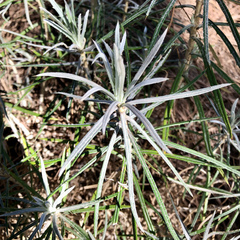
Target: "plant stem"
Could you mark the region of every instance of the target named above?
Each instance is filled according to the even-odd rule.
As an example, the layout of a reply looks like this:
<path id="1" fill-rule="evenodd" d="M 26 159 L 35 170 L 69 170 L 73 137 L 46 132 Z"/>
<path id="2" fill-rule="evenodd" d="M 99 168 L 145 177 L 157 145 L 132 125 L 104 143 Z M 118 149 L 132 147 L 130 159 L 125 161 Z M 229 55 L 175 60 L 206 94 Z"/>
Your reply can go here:
<path id="1" fill-rule="evenodd" d="M 186 51 L 184 59 L 185 59 L 186 63 L 185 68 L 183 74 L 183 75 L 187 74 L 191 63 L 191 58 L 192 60 L 191 54 L 194 48 L 195 40 L 194 42 L 194 37 L 197 37 L 197 29 L 200 23 L 200 15 L 202 8 L 203 4 L 203 0 L 196 0 L 196 6 L 194 14 L 192 17 L 192 22 L 193 26 L 190 29 L 190 35 L 188 43 L 188 48 Z"/>

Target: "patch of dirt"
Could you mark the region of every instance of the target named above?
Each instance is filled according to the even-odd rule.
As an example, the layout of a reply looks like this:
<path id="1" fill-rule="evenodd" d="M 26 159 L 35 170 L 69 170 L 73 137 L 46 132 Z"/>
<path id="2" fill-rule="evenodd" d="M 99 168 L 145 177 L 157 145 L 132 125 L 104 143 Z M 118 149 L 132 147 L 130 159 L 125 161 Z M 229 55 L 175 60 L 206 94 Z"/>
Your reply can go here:
<path id="1" fill-rule="evenodd" d="M 211 56 L 211 60 L 218 64 L 218 58 L 223 69 L 234 81 L 240 85 L 240 69 L 237 65 L 230 52 L 227 46 L 213 28 L 209 26 L 208 33 L 209 31 L 209 42 L 213 49 L 216 54 L 217 58 L 215 57 L 210 52 Z M 225 16 L 218 4 L 216 0 L 209 0 L 209 19 L 214 22 L 223 23 L 228 23 Z M 184 24 L 186 26 L 191 23 L 191 17 L 194 11 L 193 9 L 189 8 L 184 8 L 184 10 L 180 8 L 174 9 L 174 18 L 178 19 L 180 23 Z M 235 23 L 240 23 L 240 16 L 239 14 L 240 10 L 240 6 L 230 1 L 224 1 Z M 218 26 L 223 32 L 231 43 L 238 54 L 240 54 L 234 37 L 229 26 Z M 176 5 L 183 5 L 187 4 L 195 6 L 196 2 L 195 0 L 178 0 Z M 203 32 L 201 27 L 197 32 L 200 39 L 203 39 Z M 186 32 L 182 35 L 186 42 L 189 38 L 189 34 Z M 179 31 L 180 27 L 176 25 L 173 25 L 175 30 Z M 238 30 L 240 34 L 240 32 L 238 26 Z"/>

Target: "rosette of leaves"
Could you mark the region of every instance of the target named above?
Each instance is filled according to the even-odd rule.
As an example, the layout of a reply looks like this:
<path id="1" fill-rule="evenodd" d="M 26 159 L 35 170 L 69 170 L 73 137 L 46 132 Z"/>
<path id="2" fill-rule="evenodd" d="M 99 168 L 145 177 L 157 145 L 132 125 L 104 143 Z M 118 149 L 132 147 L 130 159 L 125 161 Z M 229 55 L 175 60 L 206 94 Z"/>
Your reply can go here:
<path id="1" fill-rule="evenodd" d="M 96 197 L 100 197 L 101 193 L 101 188 L 110 156 L 119 135 L 122 136 L 125 152 L 127 171 L 129 198 L 132 212 L 138 226 L 142 231 L 154 237 L 143 229 L 136 210 L 133 181 L 133 168 L 132 159 L 134 154 L 139 159 L 160 207 L 165 222 L 174 239 L 179 239 L 171 223 L 162 199 L 155 182 L 142 154 L 140 147 L 137 142 L 136 133 L 151 144 L 168 165 L 179 180 L 191 195 L 191 192 L 173 165 L 165 155 L 164 152 L 171 153 L 171 152 L 161 139 L 154 127 L 145 115 L 149 110 L 166 101 L 173 100 L 195 96 L 209 92 L 230 85 L 228 84 L 223 84 L 192 91 L 171 94 L 158 97 L 150 97 L 137 99 L 136 97 L 143 87 L 164 82 L 167 78 L 153 77 L 161 67 L 171 51 L 168 49 L 163 57 L 156 58 L 158 52 L 164 41 L 167 32 L 167 28 L 150 51 L 135 75 L 128 85 L 126 75 L 126 66 L 131 66 L 130 61 L 125 66 L 122 54 L 124 50 L 126 41 L 126 31 L 123 36 L 121 41 L 120 36 L 119 24 L 118 23 L 115 30 L 115 41 L 112 49 L 107 43 L 103 42 L 109 57 L 109 59 L 98 43 L 95 43 L 98 53 L 94 60 L 95 63 L 100 57 L 104 64 L 111 88 L 104 87 L 91 80 L 76 75 L 65 73 L 52 72 L 40 74 L 37 76 L 44 76 L 59 77 L 74 80 L 91 87 L 83 96 L 79 96 L 63 92 L 58 92 L 60 94 L 83 101 L 95 102 L 99 104 L 105 104 L 109 105 L 103 116 L 98 120 L 87 134 L 81 140 L 71 153 L 61 169 L 60 176 L 66 170 L 66 166 L 80 155 L 91 141 L 101 130 L 104 135 L 108 126 L 113 132 L 103 165 L 101 173 Z M 143 75 L 147 69 L 154 60 L 156 62 L 144 77 Z M 146 105 L 151 104 L 139 110 L 135 105 Z M 102 98 L 90 98 L 91 95 L 98 96 Z M 138 120 L 143 124 L 144 128 L 136 121 Z M 95 95 L 98 91 L 102 95 Z M 107 82 L 104 86 L 108 86 Z"/>
<path id="2" fill-rule="evenodd" d="M 58 17 L 55 16 L 45 8 L 41 8 L 45 13 L 48 18 L 44 20 L 49 24 L 49 25 L 57 30 L 67 37 L 67 38 L 71 40 L 72 43 L 69 48 L 71 50 L 75 49 L 80 52 L 84 51 L 86 40 L 85 35 L 86 31 L 89 12 L 89 11 L 86 12 L 83 20 L 82 22 L 82 17 L 81 13 L 79 14 L 77 18 L 76 19 L 75 13 L 74 2 L 75 1 L 71 0 L 70 6 L 72 7 L 69 7 L 68 3 L 64 0 L 65 5 L 64 9 L 66 10 L 64 12 L 62 8 L 60 5 L 59 5 L 53 0 L 49 0 L 53 8 L 54 8 L 58 15 Z M 63 45 L 63 43 L 58 43 L 52 48 L 54 48 L 60 45 Z"/>
<path id="3" fill-rule="evenodd" d="M 70 220 L 66 215 L 67 213 L 94 205 L 95 204 L 102 200 L 92 201 L 67 207 L 63 207 L 62 204 L 64 200 L 73 189 L 75 186 L 68 188 L 68 183 L 65 183 L 62 185 L 60 193 L 58 197 L 54 200 L 50 191 L 49 185 L 45 168 L 44 163 L 40 156 L 42 178 L 47 197 L 46 199 L 41 198 L 33 196 L 31 197 L 35 200 L 34 202 L 26 199 L 19 199 L 11 198 L 14 200 L 21 201 L 30 205 L 31 207 L 18 210 L 0 215 L 0 217 L 6 217 L 16 215 L 21 215 L 31 213 L 41 213 L 41 217 L 32 222 L 21 230 L 13 235 L 10 239 L 17 239 L 15 238 L 23 233 L 23 232 L 28 230 L 35 226 L 35 228 L 29 236 L 28 240 L 32 240 L 36 235 L 45 236 L 44 240 L 45 239 L 55 239 L 57 235 L 60 240 L 64 239 L 61 232 L 58 227 L 59 223 L 57 222 L 61 221 L 61 229 L 63 229 L 62 224 L 65 223 L 69 224 L 72 228 L 73 233 L 80 239 L 90 239 L 89 235 L 79 226 Z M 69 174 L 66 174 L 64 180 L 65 182 L 69 176 Z"/>

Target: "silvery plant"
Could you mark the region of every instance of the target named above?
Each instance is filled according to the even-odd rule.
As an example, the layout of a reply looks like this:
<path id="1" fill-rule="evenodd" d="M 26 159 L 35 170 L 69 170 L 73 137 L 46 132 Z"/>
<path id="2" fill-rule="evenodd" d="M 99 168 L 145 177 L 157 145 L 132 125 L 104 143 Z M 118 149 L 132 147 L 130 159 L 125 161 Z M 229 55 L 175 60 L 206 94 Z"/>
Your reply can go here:
<path id="1" fill-rule="evenodd" d="M 24 231 L 28 230 L 33 229 L 31 234 L 29 235 L 28 240 L 34 239 L 34 237 L 39 236 L 46 235 L 45 239 L 55 239 L 57 235 L 60 240 L 64 239 L 58 226 L 59 222 L 68 224 L 75 230 L 74 233 L 81 239 L 91 239 L 91 235 L 83 230 L 82 228 L 72 222 L 66 215 L 75 210 L 83 209 L 87 207 L 92 206 L 103 200 L 98 200 L 92 201 L 66 207 L 63 206 L 64 200 L 74 188 L 75 186 L 68 188 L 68 184 L 66 181 L 70 174 L 66 174 L 64 178 L 65 183 L 62 184 L 60 193 L 54 201 L 53 194 L 50 190 L 46 172 L 43 159 L 40 157 L 42 179 L 46 193 L 46 197 L 38 198 L 40 197 L 32 196 L 34 201 L 30 201 L 26 199 L 14 199 L 20 201 L 21 201 L 30 205 L 32 207 L 25 208 L 11 212 L 0 215 L 0 217 L 5 217 L 9 216 L 26 214 L 33 213 L 40 213 L 40 218 L 37 220 L 24 227 Z M 14 235 L 16 237 L 21 234 L 21 231 Z"/>
<path id="2" fill-rule="evenodd" d="M 109 144 L 104 156 L 104 160 L 97 187 L 96 199 L 101 198 L 101 191 L 107 167 L 113 150 L 117 143 L 123 143 L 122 147 L 125 151 L 125 155 L 127 170 L 127 186 L 131 210 L 137 224 L 141 231 L 154 238 L 156 237 L 144 230 L 140 222 L 136 208 L 134 192 L 134 176 L 132 159 L 135 158 L 139 160 L 155 195 L 163 216 L 165 222 L 170 232 L 175 239 L 179 239 L 171 223 L 160 193 L 155 182 L 140 148 L 138 144 L 138 139 L 141 138 L 148 141 L 168 165 L 184 187 L 185 187 L 190 194 L 192 193 L 168 158 L 166 157 L 165 152 L 171 154 L 170 150 L 165 144 L 151 123 L 146 116 L 147 112 L 163 102 L 200 95 L 230 85 L 228 84 L 222 84 L 197 90 L 184 92 L 179 92 L 163 96 L 140 98 L 136 96 L 144 87 L 161 83 L 168 80 L 167 78 L 155 77 L 154 76 L 164 63 L 170 52 L 169 48 L 165 53 L 162 58 L 156 59 L 157 54 L 164 41 L 168 29 L 166 29 L 143 61 L 141 66 L 128 84 L 126 73 L 127 65 L 124 63 L 123 54 L 126 42 L 126 31 L 120 38 L 120 28 L 118 23 L 115 30 L 115 41 L 112 48 L 104 41 L 105 52 L 97 42 L 94 42 L 98 52 L 93 62 L 101 62 L 104 64 L 109 83 L 102 86 L 89 79 L 77 75 L 61 72 L 51 72 L 40 74 L 37 76 L 48 77 L 55 77 L 68 79 L 76 81 L 91 88 L 82 96 L 78 96 L 70 93 L 62 92 L 57 92 L 71 98 L 94 103 L 108 105 L 107 109 L 101 117 L 80 141 L 71 153 L 63 165 L 60 171 L 60 175 L 66 172 L 68 166 L 73 164 L 76 160 L 83 152 L 86 147 L 100 131 L 103 134 L 112 132 Z M 99 202 L 95 206 L 94 234 L 97 235 L 97 222 L 99 207 Z M 152 62 L 155 61 L 154 67 L 148 70 Z M 110 88 L 104 87 L 110 85 Z M 139 105 L 144 107 L 137 107 Z"/>
<path id="3" fill-rule="evenodd" d="M 45 22 L 60 32 L 64 35 L 69 39 L 70 39 L 72 43 L 69 47 L 69 50 L 73 50 L 77 51 L 81 53 L 84 50 L 86 42 L 85 34 L 86 32 L 87 24 L 89 13 L 89 11 L 86 12 L 84 17 L 82 20 L 82 17 L 81 12 L 76 19 L 74 4 L 74 2 L 75 1 L 71 0 L 70 8 L 66 1 L 64 1 L 65 4 L 64 9 L 53 0 L 49 0 L 53 8 L 54 8 L 58 15 L 58 17 L 57 17 L 50 12 L 45 8 L 40 7 L 42 8 L 40 9 L 45 12 L 46 17 Z M 61 45 L 66 45 L 62 43 L 59 43 L 55 45 L 50 49 L 48 51 Z M 65 11 L 62 10 L 65 9 Z"/>

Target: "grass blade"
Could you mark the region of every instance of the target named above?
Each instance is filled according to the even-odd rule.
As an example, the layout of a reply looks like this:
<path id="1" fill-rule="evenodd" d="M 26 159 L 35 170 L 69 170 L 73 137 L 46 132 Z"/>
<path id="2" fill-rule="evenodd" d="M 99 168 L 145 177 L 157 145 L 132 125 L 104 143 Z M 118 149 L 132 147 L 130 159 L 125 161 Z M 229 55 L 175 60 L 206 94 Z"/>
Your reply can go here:
<path id="1" fill-rule="evenodd" d="M 213 158 L 201 153 L 183 146 L 181 146 L 172 142 L 164 141 L 166 145 L 170 146 L 181 151 L 183 151 L 187 153 L 191 154 L 209 162 L 213 163 L 216 167 L 217 168 L 219 167 L 227 170 L 239 176 L 240 176 L 240 171 L 237 170 L 231 166 L 228 165 Z"/>
<path id="2" fill-rule="evenodd" d="M 117 135 L 115 131 L 114 132 L 111 138 L 106 155 L 102 166 L 101 172 L 99 178 L 98 185 L 96 193 L 96 199 L 100 198 L 101 197 L 102 189 L 103 184 L 106 173 L 107 168 L 114 145 L 116 143 L 116 139 Z M 99 214 L 99 204 L 98 202 L 95 206 L 94 215 L 94 232 L 95 238 L 97 235 L 97 230 Z"/>
<path id="3" fill-rule="evenodd" d="M 225 16 L 230 27 L 236 42 L 239 50 L 240 50 L 240 37 L 239 33 L 237 29 L 230 13 L 223 0 L 217 0 L 217 1 Z"/>
<path id="4" fill-rule="evenodd" d="M 190 190 L 181 177 L 175 168 L 166 156 L 161 150 L 158 146 L 148 135 L 141 127 L 141 126 L 137 124 L 137 122 L 130 118 L 129 117 L 129 121 L 133 124 L 131 125 L 135 126 L 138 130 L 148 141 L 155 149 L 159 155 L 160 155 L 170 168 L 179 180 L 184 186 L 185 188 L 189 193 L 192 197 L 192 194 Z"/>
<path id="5" fill-rule="evenodd" d="M 217 210 L 215 210 L 210 220 L 207 225 L 206 229 L 204 233 L 203 240 L 205 240 L 209 239 L 210 235 L 209 237 L 209 232 L 214 218 L 216 211 Z"/>
<path id="6" fill-rule="evenodd" d="M 240 95 L 240 87 L 236 84 L 238 83 L 233 82 L 235 81 L 233 80 L 221 69 L 213 62 L 211 62 L 212 67 L 214 68 L 221 77 L 227 81 L 227 82 L 232 83 L 231 87 Z"/>
<path id="7" fill-rule="evenodd" d="M 233 46 L 226 36 L 216 24 L 210 20 L 209 21 L 209 25 L 213 27 L 216 32 L 221 38 L 228 48 L 230 52 L 234 58 L 238 66 L 240 67 L 240 58 L 238 54 Z"/>
<path id="8" fill-rule="evenodd" d="M 177 90 L 185 68 L 185 64 L 182 64 L 181 68 L 180 68 L 176 77 L 172 85 L 170 92 L 170 94 L 175 93 Z M 168 102 L 165 110 L 164 117 L 163 126 L 170 124 L 170 121 L 172 109 L 174 104 L 174 100 L 172 100 Z M 169 127 L 163 129 L 163 133 L 162 138 L 163 140 L 167 140 L 169 135 Z"/>
<path id="9" fill-rule="evenodd" d="M 217 108 L 222 117 L 228 131 L 230 135 L 231 138 L 232 136 L 232 131 L 227 114 L 225 108 L 221 94 L 222 93 L 218 90 L 217 90 L 213 92 L 215 101 L 217 106 Z M 194 38 L 202 55 L 202 56 L 206 70 L 207 76 L 210 83 L 214 87 L 218 85 L 219 86 L 217 82 L 213 71 L 210 64 L 209 64 L 205 55 L 205 54 L 202 43 L 201 42 L 198 38 Z"/>
<path id="10" fill-rule="evenodd" d="M 64 214 L 61 214 L 60 217 L 63 221 L 67 223 L 79 234 L 78 237 L 84 239 L 89 240 L 88 234 L 77 224 L 66 217 L 65 218 Z"/>
<path id="11" fill-rule="evenodd" d="M 221 240 L 225 240 L 229 232 L 236 221 L 238 217 L 240 212 L 238 211 L 236 211 L 234 215 L 231 219 L 229 224 L 228 225 L 226 229 L 226 231 L 222 238 L 221 239 Z M 238 240 L 240 237 L 240 236 L 238 236 Z"/>
<path id="12" fill-rule="evenodd" d="M 28 20 L 29 25 L 33 28 L 33 25 L 30 18 L 28 4 L 28 0 L 24 0 L 24 6 L 27 22 Z"/>
<path id="13" fill-rule="evenodd" d="M 113 220 L 113 224 L 117 224 L 118 222 L 119 215 L 120 209 L 122 205 L 124 197 L 124 196 L 123 192 L 124 194 L 125 188 L 123 187 L 124 179 L 125 181 L 126 169 L 126 160 L 124 156 L 123 158 L 122 167 L 119 183 L 120 183 L 118 189 L 117 202 L 114 213 Z"/>
<path id="14" fill-rule="evenodd" d="M 203 134 L 203 138 L 205 143 L 206 151 L 208 155 L 213 157 L 213 153 L 212 149 L 210 136 L 209 134 L 208 127 L 205 121 L 201 121 L 201 123 Z M 199 96 L 195 96 L 194 99 L 198 112 L 200 120 L 205 118 L 205 115 L 203 107 L 201 102 Z M 192 90 L 194 89 L 193 86 L 190 86 L 190 90 Z M 185 79 L 189 82 L 190 82 L 189 79 L 188 80 L 186 76 Z"/>
<path id="15" fill-rule="evenodd" d="M 135 175 L 134 173 L 134 178 L 133 178 L 136 191 L 141 205 L 141 208 L 143 212 L 144 217 L 148 227 L 148 231 L 153 234 L 155 233 L 155 229 L 148 212 L 148 210 L 146 206 L 145 201 L 141 188 Z"/>
<path id="16" fill-rule="evenodd" d="M 158 23 L 155 29 L 154 36 L 153 34 L 152 40 L 149 47 L 149 52 L 150 52 L 155 44 L 156 41 L 162 27 L 162 26 L 168 15 L 172 9 L 176 1 L 177 0 L 171 0 L 168 5 L 165 9 L 163 14 Z"/>
<path id="17" fill-rule="evenodd" d="M 136 155 L 139 159 L 139 160 L 148 179 L 150 185 L 156 197 L 157 203 L 158 203 L 161 210 L 162 215 L 170 233 L 174 240 L 179 240 L 179 239 L 175 230 L 174 229 L 168 216 L 168 214 L 165 206 L 160 193 L 157 186 L 149 169 L 142 154 L 140 149 L 131 133 L 129 134 L 131 142 L 136 153 Z"/>
<path id="18" fill-rule="evenodd" d="M 179 215 L 173 200 L 171 195 L 170 193 L 170 198 L 173 206 L 174 208 L 175 213 L 180 223 L 184 234 L 187 240 L 191 240 L 191 238 L 186 228 Z"/>
<path id="19" fill-rule="evenodd" d="M 210 64 L 209 49 L 208 31 L 208 12 L 209 0 L 204 0 L 203 18 L 203 32 L 204 44 L 204 48 L 206 59 L 208 63 L 209 64 Z"/>

